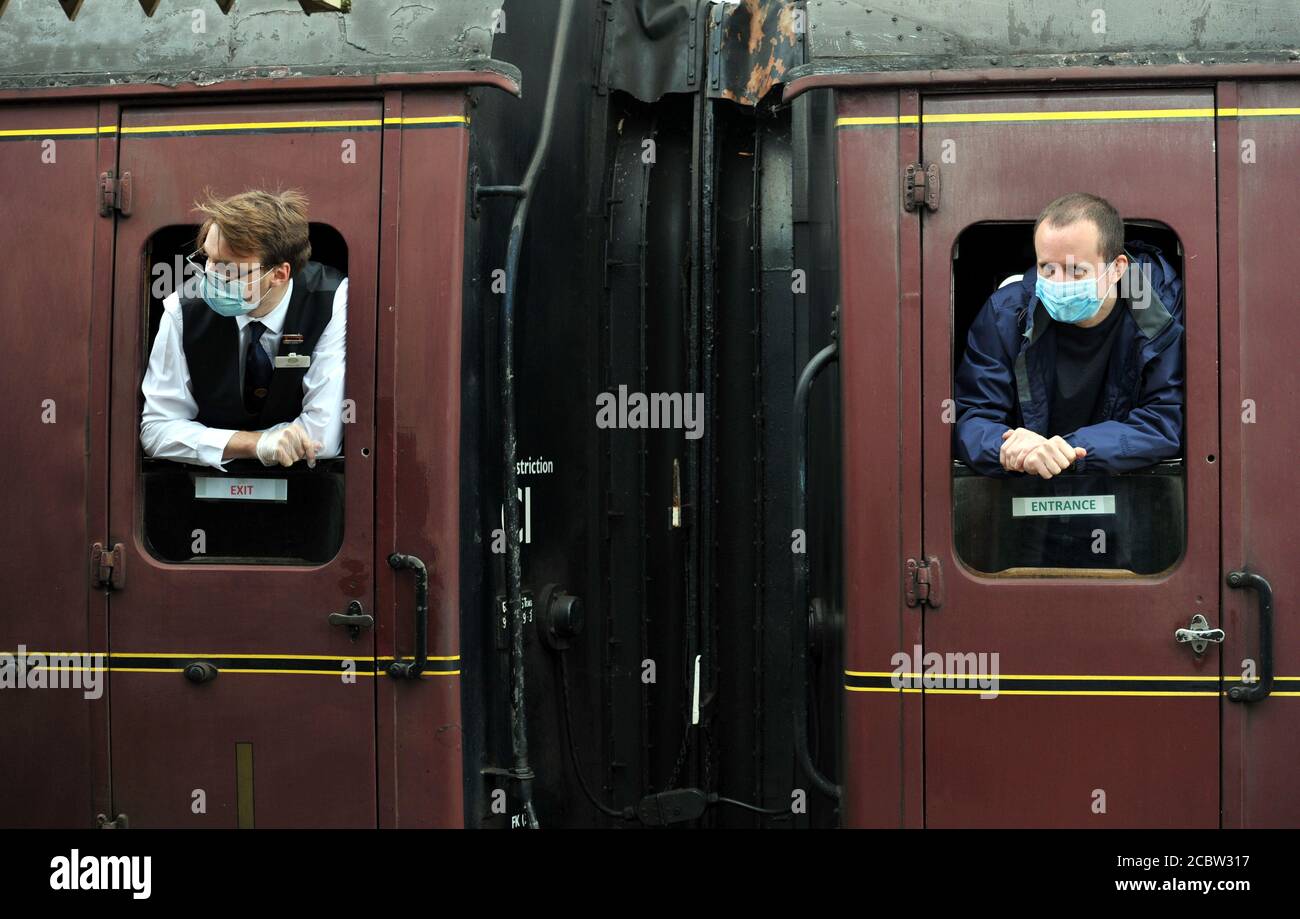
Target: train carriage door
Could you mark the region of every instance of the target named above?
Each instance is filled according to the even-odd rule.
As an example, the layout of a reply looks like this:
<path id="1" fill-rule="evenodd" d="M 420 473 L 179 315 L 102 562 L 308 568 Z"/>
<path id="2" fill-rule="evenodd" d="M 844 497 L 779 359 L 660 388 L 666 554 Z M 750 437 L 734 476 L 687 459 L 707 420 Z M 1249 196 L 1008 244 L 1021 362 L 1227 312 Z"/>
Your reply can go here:
<path id="1" fill-rule="evenodd" d="M 1222 626 L 1219 584 L 1216 203 L 1214 95 L 1206 89 L 927 96 L 922 103 L 922 159 L 937 165 L 942 184 L 937 209 L 922 214 L 923 543 L 931 598 L 923 611 L 924 655 L 911 663 L 923 688 L 927 826 L 1217 827 L 1219 820 L 1219 646 L 1176 642 L 1177 629 Z M 974 315 L 999 285 L 1036 272 L 1032 224 L 1045 204 L 1072 190 L 1096 193 L 1114 204 L 1126 221 L 1126 245 L 1151 244 L 1160 249 L 1185 286 L 1185 430 L 1182 456 L 1125 475 L 1065 474 L 1050 480 L 985 476 L 962 466 L 953 451 L 954 377 Z M 1136 397 L 1141 380 L 1124 380 Z"/>
<path id="2" fill-rule="evenodd" d="M 104 167 L 96 104 L 0 105 L 0 170 L 6 219 L 0 222 L 0 288 L 4 296 L 4 329 L 0 337 L 0 389 L 5 397 L 6 443 L 0 465 L 0 555 L 6 560 L 7 576 L 0 612 L 0 732 L 10 745 L 0 795 L 0 827 L 82 827 L 91 825 L 97 809 L 106 807 L 107 697 L 96 657 L 57 664 L 50 652 L 102 653 L 106 605 L 102 593 L 90 590 L 87 563 L 90 545 L 105 538 L 103 374 L 107 365 L 108 315 L 97 307 L 95 257 L 111 245 L 90 190 Z"/>
<path id="3" fill-rule="evenodd" d="M 1221 331 L 1223 360 L 1223 551 L 1225 583 L 1229 572 L 1242 569 L 1263 579 L 1225 590 L 1224 676 L 1232 685 L 1252 666 L 1263 677 L 1270 659 L 1275 677 L 1267 696 L 1256 691 L 1254 702 L 1224 705 L 1224 827 L 1295 827 L 1300 824 L 1300 794 L 1297 790 L 1296 765 L 1300 752 L 1300 631 L 1294 603 L 1300 588 L 1299 543 L 1293 497 L 1300 489 L 1300 467 L 1277 458 L 1294 456 L 1300 443 L 1294 394 L 1300 390 L 1300 369 L 1295 358 L 1296 298 L 1290 280 L 1300 252 L 1300 184 L 1295 180 L 1296 148 L 1300 141 L 1300 83 L 1295 81 L 1220 83 L 1219 154 L 1224 277 Z M 1264 629 L 1264 617 L 1271 608 L 1271 628 Z"/>
<path id="4" fill-rule="evenodd" d="M 376 820 L 375 661 L 374 616 L 374 385 L 381 130 L 379 101 L 126 109 L 121 118 L 119 168 L 125 194 L 117 220 L 111 385 L 109 534 L 123 544 L 122 585 L 110 598 L 112 796 L 114 811 L 135 826 L 375 826 Z M 162 313 L 161 301 L 184 277 L 184 255 L 194 251 L 199 219 L 192 207 L 208 187 L 220 197 L 251 189 L 300 189 L 308 196 L 314 261 L 337 269 L 348 278 L 342 456 L 307 467 L 264 467 L 256 460 L 230 461 L 226 470 L 143 455 L 141 447 L 141 384 Z M 273 375 L 310 372 L 277 359 Z M 283 327 L 280 352 L 303 330 Z"/>

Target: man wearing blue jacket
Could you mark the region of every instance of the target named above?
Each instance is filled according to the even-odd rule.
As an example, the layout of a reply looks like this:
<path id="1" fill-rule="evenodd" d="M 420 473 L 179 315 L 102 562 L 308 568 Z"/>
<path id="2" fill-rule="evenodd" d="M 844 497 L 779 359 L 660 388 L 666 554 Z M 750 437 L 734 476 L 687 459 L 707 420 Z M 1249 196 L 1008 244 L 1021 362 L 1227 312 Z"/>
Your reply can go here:
<path id="1" fill-rule="evenodd" d="M 1183 285 L 1157 247 L 1134 240 L 1125 248 L 1123 219 L 1106 200 L 1090 194 L 1072 192 L 1047 205 L 1033 229 L 1038 270 L 996 291 L 985 303 L 969 331 L 967 346 L 956 376 L 955 456 L 984 475 L 1002 476 L 1023 473 L 1049 479 L 1072 466 L 1079 472 L 1121 473 L 1147 466 L 1181 454 L 1183 419 Z"/>

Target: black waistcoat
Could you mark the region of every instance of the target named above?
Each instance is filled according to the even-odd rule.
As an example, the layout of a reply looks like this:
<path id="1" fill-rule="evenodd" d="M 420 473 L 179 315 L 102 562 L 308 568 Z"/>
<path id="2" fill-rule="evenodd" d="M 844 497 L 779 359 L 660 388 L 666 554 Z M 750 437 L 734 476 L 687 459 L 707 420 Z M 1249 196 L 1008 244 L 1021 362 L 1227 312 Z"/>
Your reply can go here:
<path id="1" fill-rule="evenodd" d="M 246 412 L 239 377 L 240 337 L 236 318 L 220 316 L 200 298 L 182 299 L 183 345 L 198 411 L 196 420 L 208 427 L 249 431 L 256 431 L 297 418 L 302 413 L 304 368 L 277 367 L 273 371 L 269 391 L 259 413 Z M 278 355 L 311 355 L 332 314 L 334 297 L 343 275 L 331 267 L 309 261 L 303 270 L 293 276 L 293 288 L 282 329 Z M 302 343 L 285 343 L 284 336 L 300 333 Z"/>

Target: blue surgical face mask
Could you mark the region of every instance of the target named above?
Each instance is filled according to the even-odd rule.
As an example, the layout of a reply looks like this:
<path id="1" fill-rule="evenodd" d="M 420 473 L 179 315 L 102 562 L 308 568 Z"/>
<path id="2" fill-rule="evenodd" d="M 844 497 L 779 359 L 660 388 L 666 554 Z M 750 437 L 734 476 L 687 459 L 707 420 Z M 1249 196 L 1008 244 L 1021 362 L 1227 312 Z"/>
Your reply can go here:
<path id="1" fill-rule="evenodd" d="M 1097 277 L 1091 277 L 1068 281 L 1052 281 L 1038 274 L 1036 282 L 1036 294 L 1051 317 L 1058 322 L 1075 323 L 1087 320 L 1095 316 L 1114 285 L 1108 287 L 1105 294 L 1097 295 Z M 1106 272 L 1110 269 L 1112 263 L 1106 266 Z"/>
<path id="2" fill-rule="evenodd" d="M 201 276 L 201 296 L 211 309 L 225 317 L 235 317 L 249 313 L 257 309 L 270 291 L 270 288 L 254 302 L 250 303 L 243 298 L 240 282 L 224 280 L 206 271 Z"/>

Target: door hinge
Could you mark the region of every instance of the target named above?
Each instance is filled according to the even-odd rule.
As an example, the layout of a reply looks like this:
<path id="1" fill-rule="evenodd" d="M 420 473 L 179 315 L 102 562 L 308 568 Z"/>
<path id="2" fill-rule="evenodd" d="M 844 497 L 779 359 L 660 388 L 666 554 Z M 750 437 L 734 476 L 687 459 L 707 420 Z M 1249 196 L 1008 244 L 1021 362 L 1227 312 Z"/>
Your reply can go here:
<path id="1" fill-rule="evenodd" d="M 932 163 L 928 165 L 918 163 L 906 165 L 903 175 L 903 200 L 905 211 L 912 212 L 923 204 L 929 211 L 937 211 L 939 204 L 940 188 L 941 184 L 938 164 Z"/>
<path id="2" fill-rule="evenodd" d="M 130 172 L 123 172 L 119 179 L 112 171 L 102 172 L 99 178 L 100 215 L 104 217 L 112 216 L 115 211 L 125 216 L 129 216 L 131 212 L 132 186 L 132 177 Z"/>
<path id="3" fill-rule="evenodd" d="M 112 590 L 121 590 L 124 585 L 124 547 L 119 542 L 109 549 L 99 542 L 92 544 L 90 557 L 92 586 Z"/>
<path id="4" fill-rule="evenodd" d="M 929 556 L 923 562 L 913 558 L 905 559 L 904 580 L 905 599 L 907 607 L 913 607 L 923 604 L 939 609 L 943 600 L 943 584 L 940 563 L 937 557 Z"/>

